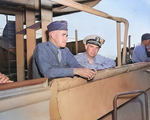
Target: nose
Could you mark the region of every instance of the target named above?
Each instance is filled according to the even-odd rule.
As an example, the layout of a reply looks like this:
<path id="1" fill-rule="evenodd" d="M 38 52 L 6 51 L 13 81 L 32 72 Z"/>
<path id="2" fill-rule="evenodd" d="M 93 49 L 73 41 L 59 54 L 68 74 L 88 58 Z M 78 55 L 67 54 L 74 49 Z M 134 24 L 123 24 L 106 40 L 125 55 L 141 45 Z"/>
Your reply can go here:
<path id="1" fill-rule="evenodd" d="M 96 48 L 94 48 L 93 51 L 96 52 Z"/>
<path id="2" fill-rule="evenodd" d="M 67 39 L 69 38 L 65 37 L 65 41 L 69 40 Z"/>
<path id="3" fill-rule="evenodd" d="M 67 39 L 67 36 L 64 36 L 63 39 L 65 41 L 67 41 L 68 37 Z"/>

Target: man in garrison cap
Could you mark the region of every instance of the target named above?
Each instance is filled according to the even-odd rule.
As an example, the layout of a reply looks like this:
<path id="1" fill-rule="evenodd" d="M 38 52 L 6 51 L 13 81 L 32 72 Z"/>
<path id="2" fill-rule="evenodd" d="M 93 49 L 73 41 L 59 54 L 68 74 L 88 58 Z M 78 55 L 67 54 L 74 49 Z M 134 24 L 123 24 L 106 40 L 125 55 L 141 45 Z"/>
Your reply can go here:
<path id="1" fill-rule="evenodd" d="M 85 67 L 89 68 L 90 69 L 99 70 L 109 68 L 115 67 L 116 65 L 115 61 L 113 59 L 107 58 L 104 57 L 99 54 L 97 54 L 102 45 L 105 41 L 101 36 L 95 35 L 90 35 L 88 36 L 83 39 L 83 44 L 84 42 L 86 51 L 84 53 L 80 53 L 77 55 L 75 57 L 79 63 L 80 64 Z"/>
<path id="2" fill-rule="evenodd" d="M 93 78 L 95 75 L 97 73 L 87 68 L 85 68 L 79 64 L 73 55 L 66 46 L 67 39 L 68 33 L 67 22 L 65 21 L 56 21 L 51 23 L 47 26 L 49 34 L 49 40 L 48 42 L 40 43 L 37 45 L 34 51 L 33 60 L 33 68 L 32 66 L 33 74 L 33 78 L 47 77 L 50 78 L 62 77 L 71 76 L 77 75 L 88 79 L 89 80 Z"/>
<path id="3" fill-rule="evenodd" d="M 142 35 L 141 40 L 141 44 L 137 45 L 134 49 L 133 51 L 132 60 L 133 63 L 142 62 L 150 62 L 150 58 L 148 54 L 149 54 L 146 47 L 150 44 L 150 33 L 146 33 Z"/>

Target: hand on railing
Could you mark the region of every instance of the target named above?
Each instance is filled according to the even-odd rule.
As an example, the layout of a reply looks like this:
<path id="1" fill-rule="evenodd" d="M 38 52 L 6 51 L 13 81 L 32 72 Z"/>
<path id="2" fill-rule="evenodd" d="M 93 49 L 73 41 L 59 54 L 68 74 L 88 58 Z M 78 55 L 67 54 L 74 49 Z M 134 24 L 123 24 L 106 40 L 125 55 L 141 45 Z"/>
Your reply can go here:
<path id="1" fill-rule="evenodd" d="M 0 74 L 0 84 L 6 83 L 10 83 L 14 81 L 9 80 L 9 78 L 5 75 L 1 73 Z"/>

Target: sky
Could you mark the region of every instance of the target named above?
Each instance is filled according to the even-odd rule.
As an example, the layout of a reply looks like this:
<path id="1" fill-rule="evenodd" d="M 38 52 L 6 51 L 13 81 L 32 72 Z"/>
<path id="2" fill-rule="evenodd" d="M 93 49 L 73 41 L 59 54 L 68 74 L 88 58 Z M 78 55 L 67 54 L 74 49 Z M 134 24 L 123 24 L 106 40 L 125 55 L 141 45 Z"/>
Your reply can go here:
<path id="1" fill-rule="evenodd" d="M 108 19 L 93 15 L 83 12 L 78 12 L 80 13 L 75 13 L 71 15 L 67 15 L 53 19 L 55 20 L 64 19 L 62 20 L 67 20 L 69 25 L 69 30 L 68 34 L 69 34 L 68 38 L 75 38 L 75 31 L 77 28 L 78 34 L 78 40 L 82 39 L 88 35 L 95 34 L 102 36 L 105 40 L 105 42 L 99 51 L 99 54 L 104 55 L 102 56 L 109 57 L 115 59 L 117 55 L 117 45 L 116 40 L 117 42 L 116 33 L 116 22 Z M 128 20 L 129 24 L 129 28 L 128 35 L 131 35 L 131 47 L 140 43 L 141 35 L 144 33 L 150 33 L 150 0 L 103 0 L 98 4 L 94 7 L 94 8 L 107 13 L 108 14 L 117 17 L 122 17 Z M 123 41 L 124 35 L 124 25 L 122 22 L 121 26 L 121 30 L 122 34 L 121 35 L 121 41 Z"/>
<path id="2" fill-rule="evenodd" d="M 88 35 L 90 35 L 94 34 L 99 35 L 103 38 L 105 39 L 105 43 L 104 43 L 98 53 L 106 57 L 111 57 L 109 58 L 115 59 L 117 55 L 117 47 L 116 22 L 112 20 L 93 15 L 83 12 L 77 12 L 79 13 L 75 13 L 54 18 L 53 21 L 58 20 L 66 20 L 68 23 L 68 41 L 74 41 L 75 39 L 75 30 L 77 30 L 78 34 L 78 40 L 81 40 Z M 150 18 L 150 0 L 103 0 L 95 6 L 93 7 L 96 9 L 105 12 L 110 15 L 117 17 L 121 17 L 127 19 L 129 23 L 129 26 L 128 35 L 131 35 L 131 47 L 138 45 L 140 43 L 142 34 L 146 33 L 150 33 L 150 22 L 149 24 Z M 2 32 L 1 29 L 5 26 L 6 20 L 4 15 L 0 15 L 1 22 L 0 25 L 0 36 Z M 122 22 L 121 27 L 121 41 L 123 41 L 124 35 L 124 25 Z M 9 19 L 15 19 L 14 17 L 10 16 L 9 15 Z M 37 33 L 38 35 L 41 33 Z"/>

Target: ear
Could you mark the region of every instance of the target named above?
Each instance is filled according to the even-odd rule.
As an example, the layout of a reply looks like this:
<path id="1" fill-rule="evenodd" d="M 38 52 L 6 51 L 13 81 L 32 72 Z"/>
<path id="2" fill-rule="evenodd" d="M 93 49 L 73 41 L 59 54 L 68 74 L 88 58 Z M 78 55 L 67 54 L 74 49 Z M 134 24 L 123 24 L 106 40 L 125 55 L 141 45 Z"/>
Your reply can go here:
<path id="1" fill-rule="evenodd" d="M 85 43 L 85 50 L 87 50 L 87 45 Z"/>
<path id="2" fill-rule="evenodd" d="M 53 32 L 51 32 L 49 33 L 52 39 L 55 40 L 56 35 L 55 31 Z"/>
<path id="3" fill-rule="evenodd" d="M 51 37 L 51 32 L 50 33 L 49 31 L 48 36 Z"/>

